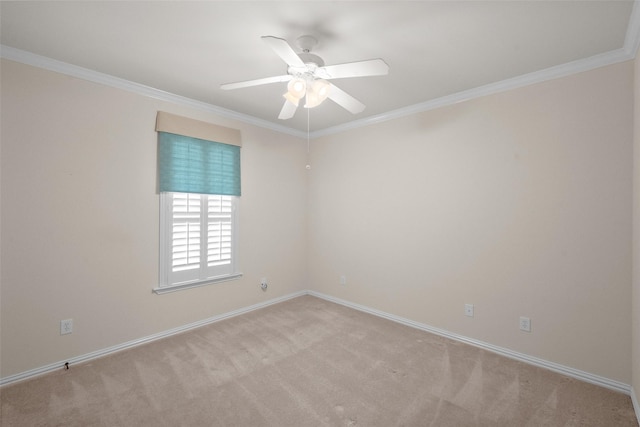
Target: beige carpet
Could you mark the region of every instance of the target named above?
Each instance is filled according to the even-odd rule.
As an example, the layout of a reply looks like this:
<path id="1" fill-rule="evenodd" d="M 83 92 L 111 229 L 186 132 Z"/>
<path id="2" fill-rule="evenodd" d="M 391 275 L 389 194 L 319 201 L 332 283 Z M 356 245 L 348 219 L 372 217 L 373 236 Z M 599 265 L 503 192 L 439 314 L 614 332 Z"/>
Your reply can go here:
<path id="1" fill-rule="evenodd" d="M 3 426 L 456 426 L 638 426 L 631 401 L 628 396 L 502 357 L 485 351 L 309 296 L 304 296 L 179 335 L 0 389 Z"/>

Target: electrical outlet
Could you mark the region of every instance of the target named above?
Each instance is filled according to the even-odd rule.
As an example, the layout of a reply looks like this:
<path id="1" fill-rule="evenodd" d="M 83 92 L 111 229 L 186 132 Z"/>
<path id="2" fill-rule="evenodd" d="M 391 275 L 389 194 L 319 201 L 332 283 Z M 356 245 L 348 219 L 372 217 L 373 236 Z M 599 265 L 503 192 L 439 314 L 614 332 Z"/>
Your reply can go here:
<path id="1" fill-rule="evenodd" d="M 464 312 L 465 316 L 472 317 L 474 316 L 474 305 L 472 304 L 465 304 L 464 308 Z"/>
<path id="2" fill-rule="evenodd" d="M 261 284 L 260 286 L 263 291 L 266 291 L 268 287 L 267 279 L 265 278 L 261 278 Z"/>
<path id="3" fill-rule="evenodd" d="M 71 319 L 67 319 L 65 320 L 61 320 L 60 325 L 60 335 L 71 334 L 73 329 L 73 320 Z"/>
<path id="4" fill-rule="evenodd" d="M 520 317 L 519 323 L 520 325 L 520 330 L 527 332 L 531 332 L 531 322 L 530 318 L 526 317 Z"/>
<path id="5" fill-rule="evenodd" d="M 341 285 L 346 285 L 347 281 L 347 279 L 345 275 L 341 275 L 339 279 L 340 286 Z"/>

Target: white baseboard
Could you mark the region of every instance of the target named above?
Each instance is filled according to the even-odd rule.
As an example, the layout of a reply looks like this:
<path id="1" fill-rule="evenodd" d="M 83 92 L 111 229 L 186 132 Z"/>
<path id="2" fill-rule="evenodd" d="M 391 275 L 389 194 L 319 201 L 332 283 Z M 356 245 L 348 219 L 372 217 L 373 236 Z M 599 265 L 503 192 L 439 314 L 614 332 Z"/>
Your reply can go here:
<path id="1" fill-rule="evenodd" d="M 391 314 L 327 295 L 313 291 L 309 291 L 308 294 L 325 300 L 339 304 L 405 325 L 471 345 L 529 364 L 543 368 L 574 378 L 619 392 L 630 395 L 632 390 L 630 385 L 579 370 L 514 351 L 460 335 L 424 324 L 400 317 Z M 634 402 L 634 406 L 637 415 L 640 414 L 639 409 Z"/>
<path id="2" fill-rule="evenodd" d="M 0 386 L 11 384 L 61 369 L 68 363 L 71 365 L 92 360 L 164 338 L 193 329 L 253 311 L 300 296 L 309 294 L 307 291 L 301 291 L 239 309 L 196 322 L 131 341 L 82 355 L 70 358 L 66 360 L 54 363 L 0 379 Z"/>
<path id="3" fill-rule="evenodd" d="M 631 394 L 630 394 L 634 409 L 639 426 L 640 424 L 640 405 L 637 399 L 636 392 L 635 394 L 635 390 L 632 386 L 631 389 Z"/>
<path id="4" fill-rule="evenodd" d="M 519 361 L 547 369 L 584 381 L 611 389 L 631 396 L 636 413 L 640 418 L 640 407 L 630 385 L 551 362 L 453 333 L 391 314 L 314 291 L 301 291 L 266 301 L 172 329 L 114 346 L 20 373 L 0 379 L 0 386 L 3 386 L 28 379 L 57 370 L 62 369 L 67 362 L 71 365 L 92 360 L 193 329 L 246 313 L 294 298 L 305 295 L 310 295 L 383 318 L 408 326 L 478 347 Z"/>

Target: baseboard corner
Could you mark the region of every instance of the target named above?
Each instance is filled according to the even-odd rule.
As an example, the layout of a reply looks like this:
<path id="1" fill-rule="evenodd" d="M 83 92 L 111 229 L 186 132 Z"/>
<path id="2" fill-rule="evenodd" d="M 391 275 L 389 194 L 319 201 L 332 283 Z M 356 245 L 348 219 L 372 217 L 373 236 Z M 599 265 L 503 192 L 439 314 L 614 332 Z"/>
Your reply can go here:
<path id="1" fill-rule="evenodd" d="M 630 393 L 630 395 L 638 423 L 640 426 L 640 404 L 638 401 L 637 396 L 635 392 L 635 390 L 633 386 L 631 386 Z"/>

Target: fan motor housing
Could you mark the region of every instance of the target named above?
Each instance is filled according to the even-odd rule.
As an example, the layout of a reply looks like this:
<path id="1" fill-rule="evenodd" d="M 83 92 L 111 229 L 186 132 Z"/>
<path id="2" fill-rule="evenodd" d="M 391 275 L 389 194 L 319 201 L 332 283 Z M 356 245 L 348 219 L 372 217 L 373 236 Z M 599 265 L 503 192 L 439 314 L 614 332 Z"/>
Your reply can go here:
<path id="1" fill-rule="evenodd" d="M 325 64 L 322 58 L 317 55 L 310 53 L 305 53 L 307 52 L 303 53 L 298 54 L 298 55 L 305 64 L 315 64 L 316 67 L 321 67 L 325 65 Z"/>

